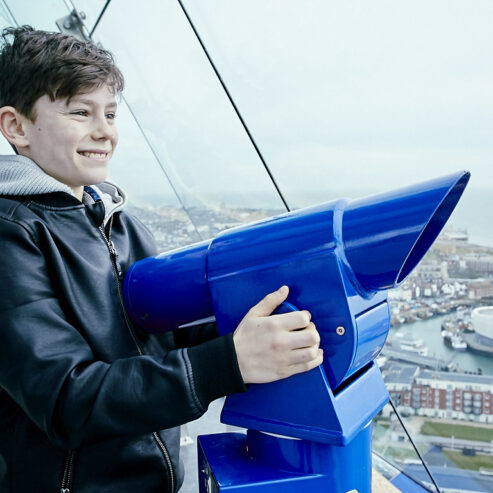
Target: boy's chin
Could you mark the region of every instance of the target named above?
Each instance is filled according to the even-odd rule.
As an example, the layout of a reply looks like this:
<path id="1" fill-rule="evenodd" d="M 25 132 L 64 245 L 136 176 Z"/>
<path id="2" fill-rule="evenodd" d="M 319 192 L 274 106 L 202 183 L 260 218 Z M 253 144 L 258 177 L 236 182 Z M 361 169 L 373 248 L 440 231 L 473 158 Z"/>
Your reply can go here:
<path id="1" fill-rule="evenodd" d="M 106 171 L 100 173 L 94 174 L 88 179 L 85 185 L 88 186 L 97 185 L 106 181 L 108 174 Z"/>

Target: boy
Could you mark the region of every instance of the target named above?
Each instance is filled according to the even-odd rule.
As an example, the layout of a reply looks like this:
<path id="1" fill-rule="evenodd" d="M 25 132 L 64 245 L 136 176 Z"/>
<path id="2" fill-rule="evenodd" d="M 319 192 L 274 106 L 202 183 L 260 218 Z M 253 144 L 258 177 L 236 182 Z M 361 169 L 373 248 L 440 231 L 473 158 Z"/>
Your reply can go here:
<path id="1" fill-rule="evenodd" d="M 5 464 L 0 484 L 9 492 L 175 492 L 184 480 L 179 460 L 179 425 L 202 416 L 212 399 L 246 390 L 246 384 L 268 382 L 314 368 L 322 362 L 318 333 L 307 311 L 269 316 L 288 295 L 287 286 L 268 295 L 249 311 L 234 333 L 219 338 L 214 324 L 157 336 L 140 333 L 130 323 L 122 303 L 121 283 L 126 269 L 137 260 L 157 253 L 152 236 L 140 222 L 124 212 L 124 192 L 105 181 L 107 167 L 118 141 L 115 120 L 118 96 L 123 88 L 123 78 L 109 52 L 66 35 L 36 31 L 28 26 L 4 30 L 0 59 L 0 130 L 18 154 L 0 157 L 0 336 L 0 458 Z"/>

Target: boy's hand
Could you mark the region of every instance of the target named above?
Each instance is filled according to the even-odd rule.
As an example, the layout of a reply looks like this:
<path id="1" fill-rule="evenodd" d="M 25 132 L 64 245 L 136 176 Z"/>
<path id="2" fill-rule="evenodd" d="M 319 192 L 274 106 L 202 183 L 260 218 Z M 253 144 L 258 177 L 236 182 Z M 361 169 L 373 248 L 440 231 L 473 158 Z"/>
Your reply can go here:
<path id="1" fill-rule="evenodd" d="M 240 323 L 234 333 L 233 338 L 240 370 L 245 383 L 265 383 L 285 378 L 297 373 L 305 372 L 316 367 L 323 362 L 323 351 L 319 347 L 320 337 L 314 325 L 310 320 L 312 315 L 306 310 L 273 315 L 270 314 L 287 298 L 289 291 L 288 286 L 283 286 L 279 290 L 269 294 L 256 305 L 252 307 Z"/>

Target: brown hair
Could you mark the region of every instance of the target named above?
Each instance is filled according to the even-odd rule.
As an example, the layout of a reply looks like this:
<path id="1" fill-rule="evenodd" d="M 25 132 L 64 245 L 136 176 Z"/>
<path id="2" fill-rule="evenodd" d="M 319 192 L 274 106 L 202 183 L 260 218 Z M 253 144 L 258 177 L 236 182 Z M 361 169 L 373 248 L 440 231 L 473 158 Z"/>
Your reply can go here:
<path id="1" fill-rule="evenodd" d="M 19 112 L 33 121 L 35 120 L 34 104 L 41 97 L 47 94 L 52 101 L 59 99 L 70 99 L 77 94 L 87 92 L 96 87 L 107 83 L 117 95 L 124 89 L 124 79 L 110 52 L 99 47 L 91 42 L 82 42 L 71 36 L 64 34 L 34 30 L 30 25 L 17 28 L 7 28 L 2 31 L 0 39 L 0 107 L 8 105 L 16 108 Z"/>

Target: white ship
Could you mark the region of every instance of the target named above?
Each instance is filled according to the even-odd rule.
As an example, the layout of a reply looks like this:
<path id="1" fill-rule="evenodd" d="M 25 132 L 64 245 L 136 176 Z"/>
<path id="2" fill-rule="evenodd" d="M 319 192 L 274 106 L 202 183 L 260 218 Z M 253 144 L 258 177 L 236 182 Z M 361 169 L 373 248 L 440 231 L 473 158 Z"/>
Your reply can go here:
<path id="1" fill-rule="evenodd" d="M 424 343 L 423 339 L 417 338 L 409 332 L 403 333 L 396 332 L 394 341 L 401 349 L 407 351 L 414 352 L 422 356 L 428 356 L 428 349 Z"/>
<path id="2" fill-rule="evenodd" d="M 441 331 L 441 335 L 445 344 L 446 345 L 457 351 L 466 351 L 468 346 L 466 342 L 462 338 L 459 334 L 451 332 L 445 329 Z"/>

